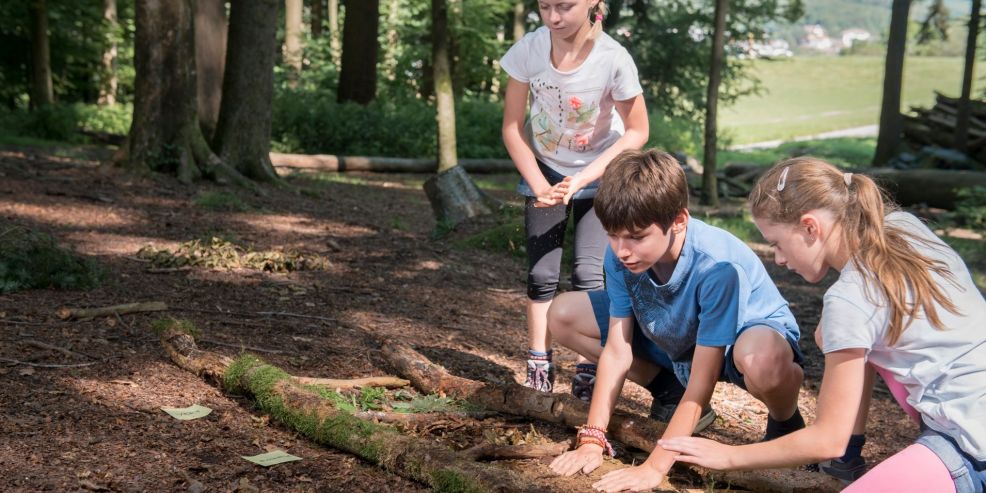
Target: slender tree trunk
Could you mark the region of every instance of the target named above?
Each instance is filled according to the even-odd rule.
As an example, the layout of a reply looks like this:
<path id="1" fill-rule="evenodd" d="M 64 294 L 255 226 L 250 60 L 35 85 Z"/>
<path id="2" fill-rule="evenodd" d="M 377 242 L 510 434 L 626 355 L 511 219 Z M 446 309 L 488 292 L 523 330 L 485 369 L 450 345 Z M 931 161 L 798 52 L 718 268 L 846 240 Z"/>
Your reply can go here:
<path id="1" fill-rule="evenodd" d="M 339 0 L 328 0 L 328 16 L 331 56 L 337 68 L 341 63 L 341 48 L 339 30 Z"/>
<path id="2" fill-rule="evenodd" d="M 134 112 L 126 149 L 127 156 L 123 164 L 135 170 L 149 170 L 176 174 L 181 181 L 186 183 L 203 176 L 223 182 L 232 181 L 244 186 L 252 187 L 251 183 L 240 174 L 226 166 L 209 148 L 198 124 L 195 66 L 194 20 L 192 0 L 137 0 L 135 8 L 136 32 L 134 46 L 135 84 Z"/>
<path id="3" fill-rule="evenodd" d="M 31 52 L 31 75 L 30 108 L 39 108 L 53 103 L 53 88 L 50 61 L 50 52 L 48 30 L 48 16 L 46 0 L 33 0 L 30 10 L 31 14 L 31 33 L 32 37 Z"/>
<path id="4" fill-rule="evenodd" d="M 707 205 L 718 207 L 718 188 L 716 170 L 717 148 L 717 107 L 722 67 L 724 60 L 724 49 L 725 21 L 730 0 L 717 0 L 715 6 L 714 29 L 709 69 L 709 80 L 707 88 L 706 108 L 704 138 L 703 175 L 703 202 Z"/>
<path id="5" fill-rule="evenodd" d="M 376 89 L 377 61 L 379 48 L 377 38 L 379 26 L 379 0 L 347 0 L 343 30 L 343 48 L 338 93 L 338 102 L 352 101 L 362 104 L 367 104 L 375 98 Z"/>
<path id="6" fill-rule="evenodd" d="M 322 33 L 323 15 L 323 8 L 324 0 L 312 0 L 310 10 L 310 24 L 311 36 L 314 41 L 320 38 Z"/>
<path id="7" fill-rule="evenodd" d="M 970 99 L 974 73 L 975 56 L 977 47 L 977 41 L 980 25 L 982 0 L 972 0 L 972 6 L 968 30 L 961 98 L 959 102 L 955 138 L 955 148 L 965 154 L 968 149 L 968 132 L 971 106 Z"/>
<path id="8" fill-rule="evenodd" d="M 222 160 L 247 177 L 260 181 L 275 181 L 278 177 L 269 159 L 273 86 L 273 72 L 277 48 L 276 33 L 280 0 L 251 0 L 247 2 L 232 2 L 230 11 L 229 42 L 226 63 L 226 73 L 223 84 L 223 96 L 215 138 L 214 147 Z"/>
<path id="9" fill-rule="evenodd" d="M 285 34 L 284 57 L 285 62 L 288 67 L 288 83 L 290 88 L 296 88 L 299 80 L 302 67 L 302 53 L 301 32 L 303 4 L 302 0 L 286 0 L 285 21 Z"/>
<path id="10" fill-rule="evenodd" d="M 512 39 L 515 41 L 519 41 L 526 33 L 526 21 L 527 9 L 524 0 L 516 0 L 513 7 Z"/>
<path id="11" fill-rule="evenodd" d="M 448 23 L 448 0 L 432 0 L 432 55 L 437 114 L 438 166 L 438 173 L 443 172 L 457 165 L 456 133 L 455 122 L 454 95 L 449 60 L 447 27 Z"/>
<path id="12" fill-rule="evenodd" d="M 205 138 L 210 141 L 214 135 L 220 109 L 226 52 L 228 25 L 224 0 L 195 0 L 195 52 L 198 105 L 198 118 Z"/>
<path id="13" fill-rule="evenodd" d="M 398 44 L 398 33 L 397 29 L 398 17 L 400 6 L 400 0 L 388 0 L 388 8 L 386 32 L 386 36 L 387 44 L 384 50 L 383 73 L 385 78 L 390 81 L 394 81 L 396 77 L 397 58 L 396 56 Z"/>
<path id="14" fill-rule="evenodd" d="M 115 61 L 117 54 L 117 45 L 116 41 L 118 29 L 117 11 L 116 0 L 103 0 L 103 17 L 110 31 L 109 39 L 101 60 L 101 67 L 99 96 L 97 102 L 100 106 L 112 105 L 116 103 L 116 94 L 118 82 L 115 69 Z"/>
<path id="15" fill-rule="evenodd" d="M 901 91 L 906 43 L 908 18 L 911 0 L 893 0 L 887 52 L 886 57 L 881 110 L 877 146 L 873 161 L 874 166 L 883 166 L 893 157 L 899 146 L 902 127 L 902 118 L 900 112 Z"/>

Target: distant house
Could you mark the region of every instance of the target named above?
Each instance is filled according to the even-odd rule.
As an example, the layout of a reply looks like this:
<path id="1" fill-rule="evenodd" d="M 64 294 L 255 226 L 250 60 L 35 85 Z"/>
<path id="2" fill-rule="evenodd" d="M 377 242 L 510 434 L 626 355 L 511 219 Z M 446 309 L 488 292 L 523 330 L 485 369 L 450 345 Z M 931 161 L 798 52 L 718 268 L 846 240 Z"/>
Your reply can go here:
<path id="1" fill-rule="evenodd" d="M 842 47 L 845 49 L 851 48 L 855 42 L 865 42 L 871 40 L 873 36 L 869 31 L 857 28 L 853 28 L 842 31 L 841 36 Z"/>
<path id="2" fill-rule="evenodd" d="M 800 43 L 802 49 L 832 54 L 837 53 L 841 48 L 841 43 L 829 37 L 825 29 L 818 24 L 803 25 L 804 35 Z"/>

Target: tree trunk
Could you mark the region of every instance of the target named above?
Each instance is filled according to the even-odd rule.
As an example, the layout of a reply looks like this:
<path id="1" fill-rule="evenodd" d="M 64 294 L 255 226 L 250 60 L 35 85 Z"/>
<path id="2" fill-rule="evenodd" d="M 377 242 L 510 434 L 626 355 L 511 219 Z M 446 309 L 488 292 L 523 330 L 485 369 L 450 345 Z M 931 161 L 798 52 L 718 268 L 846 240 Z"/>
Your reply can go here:
<path id="1" fill-rule="evenodd" d="M 512 26 L 512 31 L 513 39 L 515 42 L 520 40 L 526 33 L 526 21 L 527 9 L 524 0 L 516 0 L 513 7 Z"/>
<path id="2" fill-rule="evenodd" d="M 730 0 L 717 0 L 715 5 L 714 28 L 709 67 L 709 79 L 707 89 L 705 125 L 704 134 L 703 179 L 702 193 L 703 203 L 713 207 L 719 207 L 716 169 L 717 149 L 717 107 L 722 67 L 724 60 L 725 21 Z"/>
<path id="3" fill-rule="evenodd" d="M 331 55 L 334 64 L 339 67 L 341 63 L 341 51 L 339 31 L 339 0 L 328 0 L 328 13 L 330 45 Z"/>
<path id="4" fill-rule="evenodd" d="M 398 15 L 400 11 L 400 0 L 388 0 L 388 7 L 386 34 L 386 46 L 384 50 L 384 59 L 382 65 L 382 71 L 386 80 L 393 81 L 396 79 L 397 58 L 397 50 L 399 47 L 399 43 L 397 27 L 398 21 Z"/>
<path id="5" fill-rule="evenodd" d="M 324 0 L 312 0 L 310 10 L 310 26 L 311 36 L 314 41 L 320 38 L 322 33 L 323 15 L 323 8 Z"/>
<path id="6" fill-rule="evenodd" d="M 251 182 L 224 164 L 209 148 L 198 124 L 195 68 L 194 23 L 192 0 L 137 0 L 135 8 L 136 32 L 134 46 L 135 84 L 134 111 L 123 164 L 135 170 L 149 170 L 176 174 L 181 182 L 188 183 L 202 176 L 224 182 L 233 181 L 243 186 L 252 187 Z"/>
<path id="7" fill-rule="evenodd" d="M 873 166 L 884 166 L 895 154 L 899 146 L 902 127 L 902 119 L 900 111 L 901 91 L 906 44 L 908 19 L 911 0 L 893 0 L 891 19 L 885 65 L 885 70 L 877 146 L 873 160 Z"/>
<path id="8" fill-rule="evenodd" d="M 226 52 L 228 27 L 225 4 L 224 0 L 195 0 L 195 52 L 199 122 L 206 140 L 211 140 L 214 135 L 220 109 Z"/>
<path id="9" fill-rule="evenodd" d="M 288 86 L 296 89 L 302 68 L 302 53 L 301 32 L 303 0 L 285 0 L 285 32 L 284 59 L 288 69 Z"/>
<path id="10" fill-rule="evenodd" d="M 375 98 L 376 86 L 377 57 L 379 48 L 377 39 L 379 24 L 379 0 L 348 0 L 346 4 L 345 21 L 343 28 L 343 37 L 342 58 L 337 97 L 339 102 L 352 101 L 362 104 L 367 104 Z"/>
<path id="11" fill-rule="evenodd" d="M 31 52 L 31 79 L 30 108 L 39 108 L 53 103 L 53 88 L 50 61 L 50 52 L 48 30 L 48 12 L 45 0 L 34 0 L 30 8 L 31 16 L 31 33 L 32 37 Z"/>
<path id="12" fill-rule="evenodd" d="M 108 37 L 107 45 L 102 55 L 100 81 L 99 96 L 96 104 L 103 106 L 112 105 L 116 103 L 116 94 L 118 82 L 115 69 L 115 62 L 117 54 L 117 45 L 116 40 L 118 28 L 117 11 L 116 0 L 104 0 L 103 5 L 103 17 L 111 34 Z"/>
<path id="13" fill-rule="evenodd" d="M 278 18 L 279 0 L 252 0 L 248 2 L 232 2 L 230 13 L 229 40 L 223 89 L 223 97 L 213 146 L 223 161 L 247 177 L 260 181 L 274 181 L 278 179 L 269 157 L 273 88 L 273 72 L 277 47 L 276 35 Z"/>
<path id="14" fill-rule="evenodd" d="M 493 201 L 488 197 L 472 182 L 464 168 L 457 165 L 454 98 L 449 62 L 447 29 L 448 21 L 447 0 L 432 0 L 432 60 L 436 110 L 438 160 L 437 173 L 423 185 L 438 223 L 455 225 L 466 219 L 491 212 L 495 207 Z"/>
<path id="15" fill-rule="evenodd" d="M 970 98 L 974 73 L 974 65 L 977 46 L 977 39 L 980 28 L 980 15 L 982 0 L 972 0 L 972 6 L 968 30 L 961 98 L 959 102 L 954 147 L 965 154 L 968 150 L 968 135 L 970 112 Z"/>
<path id="16" fill-rule="evenodd" d="M 437 491 L 488 492 L 535 492 L 543 489 L 526 482 L 510 470 L 475 462 L 476 453 L 457 453 L 432 441 L 398 433 L 394 428 L 362 420 L 352 414 L 338 409 L 332 402 L 314 391 L 294 384 L 291 375 L 250 355 L 243 356 L 235 360 L 198 348 L 193 337 L 173 327 L 168 327 L 160 333 L 161 345 L 175 364 L 228 390 L 253 398 L 260 409 L 280 422 L 319 444 L 345 451 L 374 463 L 400 476 L 427 484 Z"/>

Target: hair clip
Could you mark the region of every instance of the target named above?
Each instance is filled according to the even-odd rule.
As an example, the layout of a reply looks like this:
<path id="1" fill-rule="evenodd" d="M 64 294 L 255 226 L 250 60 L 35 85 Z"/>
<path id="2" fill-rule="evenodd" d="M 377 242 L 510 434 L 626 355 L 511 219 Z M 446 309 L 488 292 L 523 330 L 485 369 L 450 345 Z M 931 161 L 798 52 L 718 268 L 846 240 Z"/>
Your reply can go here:
<path id="1" fill-rule="evenodd" d="M 595 21 L 598 22 L 602 21 L 603 19 L 603 15 L 601 12 L 597 12 L 595 15 Z"/>
<path id="2" fill-rule="evenodd" d="M 853 173 L 849 172 L 847 172 L 843 174 L 843 178 L 846 185 L 848 187 L 851 185 Z"/>
<path id="3" fill-rule="evenodd" d="M 777 192 L 783 191 L 786 185 L 786 181 L 790 168 L 790 166 L 783 168 L 775 190 L 779 191 Z"/>

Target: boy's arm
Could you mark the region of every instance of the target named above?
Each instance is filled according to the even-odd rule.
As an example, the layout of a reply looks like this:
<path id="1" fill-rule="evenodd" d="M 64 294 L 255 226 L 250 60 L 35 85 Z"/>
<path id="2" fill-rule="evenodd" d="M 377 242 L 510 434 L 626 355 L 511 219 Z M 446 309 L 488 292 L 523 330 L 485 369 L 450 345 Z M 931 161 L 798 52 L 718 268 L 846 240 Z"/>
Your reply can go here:
<path id="1" fill-rule="evenodd" d="M 697 346 L 694 353 L 691 372 L 686 390 L 661 439 L 667 440 L 673 437 L 686 437 L 690 436 L 700 418 L 703 409 L 710 400 L 720 373 L 724 354 L 724 347 Z M 602 491 L 644 491 L 660 486 L 675 460 L 676 454 L 656 445 L 647 460 L 639 466 L 622 469 L 608 473 L 592 487 Z"/>
<path id="2" fill-rule="evenodd" d="M 616 318 L 610 317 L 609 337 L 599 359 L 595 384 L 588 417 L 587 425 L 600 428 L 605 430 L 620 394 L 633 357 L 631 344 L 633 325 L 633 318 Z M 603 447 L 589 443 L 565 453 L 555 459 L 550 466 L 553 471 L 559 474 L 568 476 L 580 471 L 587 474 L 598 467 L 602 462 Z"/>

